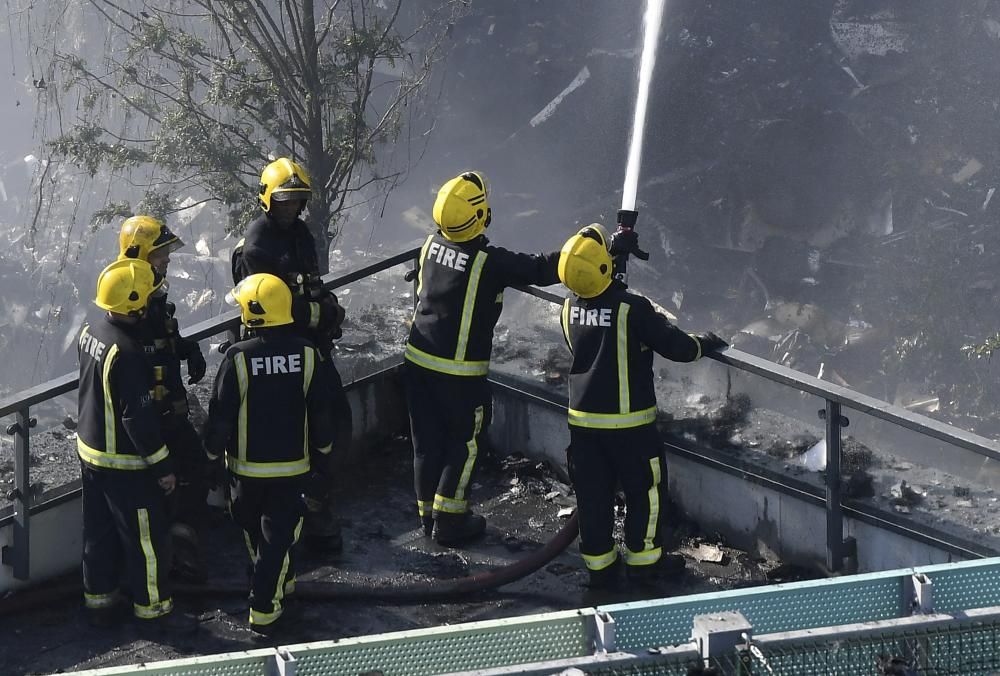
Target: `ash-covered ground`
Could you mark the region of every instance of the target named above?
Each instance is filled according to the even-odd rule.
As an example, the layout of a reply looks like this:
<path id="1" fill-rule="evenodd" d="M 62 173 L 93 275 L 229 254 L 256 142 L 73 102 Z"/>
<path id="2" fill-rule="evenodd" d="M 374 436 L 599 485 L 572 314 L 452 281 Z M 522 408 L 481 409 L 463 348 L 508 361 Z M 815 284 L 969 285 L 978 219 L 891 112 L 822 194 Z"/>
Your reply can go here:
<path id="1" fill-rule="evenodd" d="M 407 438 L 399 436 L 371 448 L 356 466 L 344 468 L 337 485 L 336 498 L 345 539 L 344 553 L 330 558 L 303 551 L 299 580 L 333 580 L 374 587 L 439 581 L 472 574 L 513 561 L 545 544 L 565 523 L 558 511 L 574 505 L 572 490 L 543 465 L 521 457 L 485 458 L 475 484 L 475 499 L 490 522 L 486 538 L 465 549 L 439 548 L 416 528 L 411 487 L 410 449 Z M 299 602 L 300 618 L 279 642 L 284 644 L 338 638 L 574 608 L 602 603 L 704 592 L 801 578 L 804 572 L 734 550 L 672 512 L 670 546 L 688 555 L 690 569 L 682 580 L 652 588 L 627 588 L 620 592 L 592 595 L 581 585 L 586 576 L 575 544 L 538 572 L 501 589 L 468 598 L 461 602 L 394 605 L 381 602 Z M 100 631 L 85 624 L 77 597 L 4 619 L 5 630 L 0 635 L 0 674 L 52 673 L 262 647 L 246 628 L 245 598 L 183 598 L 179 599 L 179 610 L 198 616 L 200 628 L 195 636 L 165 643 L 143 640 L 129 623 L 114 631 Z M 230 583 L 243 579 L 247 559 L 241 536 L 220 510 L 206 525 L 204 536 L 210 579 Z"/>

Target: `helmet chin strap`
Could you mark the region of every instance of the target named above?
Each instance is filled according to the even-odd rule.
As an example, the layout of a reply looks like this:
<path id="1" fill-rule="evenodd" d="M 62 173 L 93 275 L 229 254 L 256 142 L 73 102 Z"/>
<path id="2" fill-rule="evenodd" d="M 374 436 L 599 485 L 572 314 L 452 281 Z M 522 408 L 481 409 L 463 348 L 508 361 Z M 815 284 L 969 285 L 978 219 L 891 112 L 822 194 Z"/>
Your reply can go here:
<path id="1" fill-rule="evenodd" d="M 491 223 L 492 213 L 492 209 L 488 206 L 487 211 L 486 218 L 484 224 L 484 229 L 489 227 Z"/>

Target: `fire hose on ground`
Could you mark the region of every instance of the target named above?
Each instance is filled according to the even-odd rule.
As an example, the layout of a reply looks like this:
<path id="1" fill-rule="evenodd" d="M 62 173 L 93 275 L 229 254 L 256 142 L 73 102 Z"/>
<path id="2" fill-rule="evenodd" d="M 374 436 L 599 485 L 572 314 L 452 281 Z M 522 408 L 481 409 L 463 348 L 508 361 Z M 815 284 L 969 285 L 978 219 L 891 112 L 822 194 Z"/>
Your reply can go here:
<path id="1" fill-rule="evenodd" d="M 316 601 L 343 601 L 374 600 L 389 603 L 416 603 L 467 600 L 469 595 L 501 587 L 532 574 L 547 564 L 560 554 L 576 539 L 578 532 L 578 516 L 575 512 L 562 528 L 541 548 L 510 564 L 478 573 L 467 577 L 409 585 L 374 587 L 334 581 L 301 581 L 296 584 L 295 599 Z M 82 596 L 82 585 L 79 579 L 20 591 L 0 600 L 0 617 L 12 615 Z M 248 592 L 246 585 L 215 582 L 211 580 L 204 584 L 190 584 L 174 583 L 173 590 L 177 596 L 218 597 L 245 597 Z"/>

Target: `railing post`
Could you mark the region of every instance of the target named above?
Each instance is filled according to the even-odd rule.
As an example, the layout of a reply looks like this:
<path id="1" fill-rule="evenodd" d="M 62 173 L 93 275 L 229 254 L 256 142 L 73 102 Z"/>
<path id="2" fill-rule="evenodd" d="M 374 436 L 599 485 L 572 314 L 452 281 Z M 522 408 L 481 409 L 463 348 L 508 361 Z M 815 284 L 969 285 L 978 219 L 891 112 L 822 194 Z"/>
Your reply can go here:
<path id="1" fill-rule="evenodd" d="M 31 495 L 29 469 L 30 429 L 35 426 L 36 420 L 29 417 L 29 408 L 17 410 L 15 423 L 7 426 L 6 433 L 14 436 L 14 457 L 15 485 L 10 497 L 14 507 L 14 516 L 12 544 L 2 547 L 2 563 L 12 567 L 14 577 L 20 580 L 29 580 L 30 557 L 29 559 L 30 510 L 32 499 Z"/>
<path id="2" fill-rule="evenodd" d="M 841 415 L 841 403 L 827 399 L 825 410 L 820 410 L 820 416 L 826 422 L 826 510 L 827 532 L 827 569 L 832 572 L 838 572 L 843 569 L 844 551 L 843 512 L 841 501 L 841 480 L 842 428 L 848 425 L 849 421 Z"/>

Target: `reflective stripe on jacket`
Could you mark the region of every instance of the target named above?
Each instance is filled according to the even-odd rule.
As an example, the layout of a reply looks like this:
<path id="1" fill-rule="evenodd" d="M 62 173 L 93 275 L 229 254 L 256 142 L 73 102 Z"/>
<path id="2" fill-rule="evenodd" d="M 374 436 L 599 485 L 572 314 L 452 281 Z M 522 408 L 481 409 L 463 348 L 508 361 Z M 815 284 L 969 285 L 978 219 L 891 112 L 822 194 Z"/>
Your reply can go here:
<path id="1" fill-rule="evenodd" d="M 654 423 L 656 418 L 656 403 L 652 368 L 654 351 L 673 361 L 693 361 L 701 357 L 701 346 L 697 339 L 672 325 L 666 317 L 656 312 L 648 299 L 629 291 L 620 282 L 614 282 L 603 294 L 589 300 L 573 296 L 565 301 L 560 317 L 564 337 L 573 355 L 569 379 L 570 396 L 568 421 L 570 425 L 596 429 L 621 429 Z"/>
<path id="2" fill-rule="evenodd" d="M 534 284 L 544 286 L 557 282 L 558 253 L 539 255 L 517 253 L 492 245 L 482 236 L 468 242 L 455 243 L 436 233 L 428 237 L 423 244 L 418 261 L 417 303 L 404 355 L 407 361 L 427 369 L 454 376 L 485 376 L 488 371 L 492 347 L 493 332 L 503 308 L 503 290 L 509 286 Z"/>

